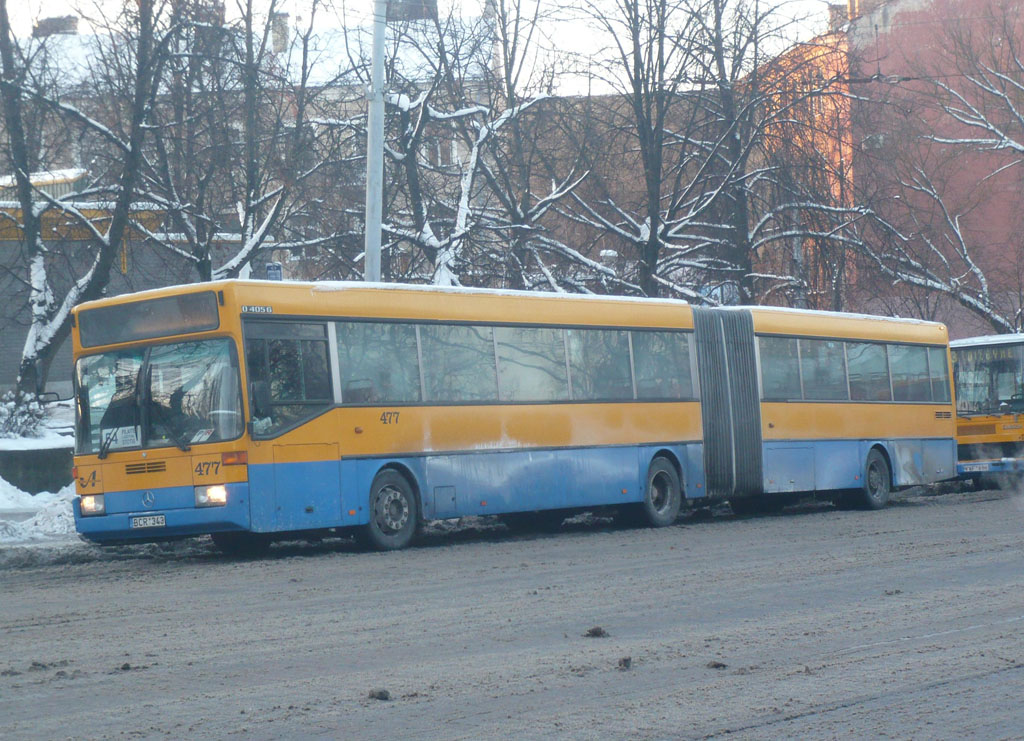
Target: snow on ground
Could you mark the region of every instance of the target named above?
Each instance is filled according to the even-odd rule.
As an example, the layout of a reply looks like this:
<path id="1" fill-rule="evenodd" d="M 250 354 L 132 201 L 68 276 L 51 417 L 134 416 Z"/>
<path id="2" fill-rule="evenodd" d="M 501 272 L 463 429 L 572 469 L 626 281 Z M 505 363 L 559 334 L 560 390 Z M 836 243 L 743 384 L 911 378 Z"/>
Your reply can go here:
<path id="1" fill-rule="evenodd" d="M 21 490 L 0 477 L 0 546 L 52 543 L 61 540 L 76 538 L 71 502 L 75 494 L 73 483 L 56 492 L 44 492 L 34 495 Z M 69 400 L 47 404 L 48 415 L 36 437 L 0 438 L 0 450 L 10 451 L 40 449 L 69 448 L 73 446 L 73 406 Z"/>
<path id="2" fill-rule="evenodd" d="M 23 491 L 0 478 L 0 546 L 51 543 L 55 540 L 75 538 L 75 529 L 71 503 L 75 493 L 74 483 L 69 484 L 58 492 L 46 492 L 34 495 Z"/>
<path id="3" fill-rule="evenodd" d="M 0 438 L 0 450 L 20 450 L 70 448 L 74 446 L 74 408 L 70 399 L 45 404 L 47 414 L 36 436 L 30 437 Z"/>
<path id="4" fill-rule="evenodd" d="M 0 438 L 0 450 L 12 451 L 25 450 L 68 448 L 72 447 L 74 442 L 73 436 L 54 430 L 40 430 L 40 436 L 34 437 Z"/>

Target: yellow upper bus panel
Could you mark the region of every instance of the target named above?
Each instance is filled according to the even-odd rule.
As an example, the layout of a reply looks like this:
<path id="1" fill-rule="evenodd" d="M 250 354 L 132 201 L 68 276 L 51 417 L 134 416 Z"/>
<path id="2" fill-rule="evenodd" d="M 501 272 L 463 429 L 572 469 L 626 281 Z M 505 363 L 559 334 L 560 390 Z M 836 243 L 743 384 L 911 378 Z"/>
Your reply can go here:
<path id="1" fill-rule="evenodd" d="M 866 315 L 768 307 L 749 307 L 752 313 L 755 333 L 895 342 L 902 342 L 945 346 L 948 342 L 947 330 L 944 324 L 920 320 L 881 317 Z"/>
<path id="2" fill-rule="evenodd" d="M 265 316 L 305 316 L 325 318 L 353 317 L 489 323 L 579 325 L 693 329 L 692 308 L 683 301 L 494 290 L 348 282 L 322 282 L 316 283 L 232 280 L 170 287 L 87 302 L 75 308 L 75 313 L 93 308 L 165 296 L 214 291 L 224 294 L 220 328 L 203 334 L 215 335 L 237 330 L 239 315 L 266 312 Z M 755 333 L 944 345 L 949 341 L 946 328 L 942 323 L 861 315 L 754 306 L 735 308 L 752 311 Z M 76 353 L 81 351 L 77 331 L 73 333 Z"/>
<path id="3" fill-rule="evenodd" d="M 693 329 L 692 308 L 683 301 L 663 299 L 643 299 L 515 291 L 500 291 L 391 284 L 367 284 L 355 282 L 325 282 L 315 283 L 231 280 L 169 287 L 108 298 L 81 304 L 74 313 L 99 307 L 167 296 L 214 291 L 223 294 L 220 328 L 203 334 L 221 334 L 236 327 L 238 315 L 285 316 L 305 316 L 325 318 L 353 317 L 491 323 L 580 325 Z M 77 330 L 74 334 L 76 355 L 81 350 Z"/>
<path id="4" fill-rule="evenodd" d="M 689 305 L 679 301 L 618 298 L 544 293 L 441 288 L 392 284 L 374 285 L 352 282 L 328 282 L 309 284 L 261 283 L 235 283 L 234 292 L 239 306 L 257 304 L 271 305 L 274 314 L 311 314 L 332 317 L 376 317 L 398 319 L 501 323 L 679 327 L 692 328 L 692 314 Z"/>

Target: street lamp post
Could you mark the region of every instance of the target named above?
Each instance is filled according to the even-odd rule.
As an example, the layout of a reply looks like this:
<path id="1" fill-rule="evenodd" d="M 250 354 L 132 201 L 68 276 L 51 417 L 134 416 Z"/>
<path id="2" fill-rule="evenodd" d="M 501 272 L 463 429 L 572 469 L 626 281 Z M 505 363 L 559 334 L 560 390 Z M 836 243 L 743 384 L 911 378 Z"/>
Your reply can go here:
<path id="1" fill-rule="evenodd" d="M 364 256 L 364 281 L 381 281 L 381 228 L 383 197 L 383 144 L 385 111 L 384 98 L 384 48 L 386 24 L 389 18 L 398 21 L 437 20 L 437 0 L 374 0 L 371 81 L 368 91 L 367 156 Z"/>
<path id="2" fill-rule="evenodd" d="M 368 92 L 368 122 L 364 254 L 364 281 L 380 282 L 381 278 L 381 227 L 383 192 L 383 140 L 384 118 L 384 90 L 383 77 L 385 32 L 388 0 L 374 0 L 371 80 Z"/>

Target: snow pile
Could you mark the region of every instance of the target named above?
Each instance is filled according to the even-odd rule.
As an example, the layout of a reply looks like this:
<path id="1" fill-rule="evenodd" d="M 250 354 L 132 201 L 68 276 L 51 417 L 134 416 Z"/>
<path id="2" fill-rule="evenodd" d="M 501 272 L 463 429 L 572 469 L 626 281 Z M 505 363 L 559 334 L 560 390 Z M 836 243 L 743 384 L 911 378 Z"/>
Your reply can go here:
<path id="1" fill-rule="evenodd" d="M 33 437 L 0 438 L 0 450 L 47 450 L 61 448 L 72 448 L 74 444 L 73 436 L 49 430 L 40 430 L 39 436 Z"/>
<path id="2" fill-rule="evenodd" d="M 46 492 L 34 495 L 23 491 L 0 478 L 0 546 L 22 544 L 68 538 L 76 533 L 71 503 L 75 495 L 75 488 L 73 483 L 54 493 Z"/>

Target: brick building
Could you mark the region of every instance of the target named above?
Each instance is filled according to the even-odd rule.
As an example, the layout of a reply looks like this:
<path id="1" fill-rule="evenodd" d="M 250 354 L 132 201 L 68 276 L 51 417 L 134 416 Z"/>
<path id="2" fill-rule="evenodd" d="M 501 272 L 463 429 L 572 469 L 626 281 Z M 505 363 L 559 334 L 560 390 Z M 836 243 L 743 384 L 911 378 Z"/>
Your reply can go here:
<path id="1" fill-rule="evenodd" d="M 1015 163 L 1024 140 L 1024 123 L 1014 115 L 1024 101 L 1024 72 L 1013 62 L 1024 40 L 1020 0 L 850 0 L 846 6 L 833 5 L 829 33 L 782 55 L 803 59 L 815 53 L 823 78 L 835 80 L 812 114 L 821 119 L 819 147 L 834 164 L 837 203 L 866 205 L 890 226 L 864 235 L 882 262 L 851 261 L 844 267 L 851 289 L 846 306 L 860 310 L 946 321 L 954 337 L 1014 329 L 984 318 L 987 309 L 1019 327 L 1024 289 L 1024 246 L 1020 200 L 1024 172 Z"/>

